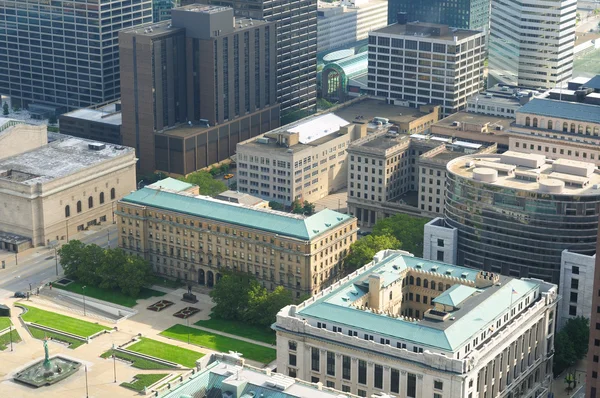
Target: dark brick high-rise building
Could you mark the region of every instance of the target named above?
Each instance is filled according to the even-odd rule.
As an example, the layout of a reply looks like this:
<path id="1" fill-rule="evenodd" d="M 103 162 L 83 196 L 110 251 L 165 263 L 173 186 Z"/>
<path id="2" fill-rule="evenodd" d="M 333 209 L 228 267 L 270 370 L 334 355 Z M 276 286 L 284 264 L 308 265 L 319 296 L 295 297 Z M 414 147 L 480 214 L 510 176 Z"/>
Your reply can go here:
<path id="1" fill-rule="evenodd" d="M 122 126 L 123 144 L 135 147 L 139 158 L 139 170 L 144 173 L 156 170 L 185 175 L 214 163 L 224 160 L 233 154 L 237 143 L 279 126 L 279 109 L 276 92 L 276 23 L 251 20 L 247 18 L 234 18 L 232 8 L 197 4 L 172 9 L 172 20 L 122 32 L 120 38 L 122 93 Z"/>

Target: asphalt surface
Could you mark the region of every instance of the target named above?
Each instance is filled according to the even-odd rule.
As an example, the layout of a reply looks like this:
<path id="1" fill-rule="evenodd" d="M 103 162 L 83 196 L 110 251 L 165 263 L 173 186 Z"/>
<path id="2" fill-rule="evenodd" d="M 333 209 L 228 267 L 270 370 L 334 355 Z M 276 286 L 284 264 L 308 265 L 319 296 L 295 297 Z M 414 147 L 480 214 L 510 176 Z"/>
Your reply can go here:
<path id="1" fill-rule="evenodd" d="M 36 288 L 56 279 L 57 277 L 57 269 L 54 254 L 54 250 L 46 247 L 40 247 L 28 251 L 26 254 L 18 255 L 17 264 L 15 262 L 15 255 L 4 251 L 0 253 L 0 258 L 6 261 L 6 269 L 0 269 L 0 299 L 4 299 L 10 297 L 17 291 L 29 291 L 31 286 L 31 292 L 35 294 Z M 117 232 L 116 225 L 111 225 L 96 231 L 83 233 L 75 237 L 85 243 L 93 243 L 103 247 L 108 246 L 108 230 L 110 230 L 110 247 L 117 247 Z M 58 266 L 58 277 L 63 275 L 59 257 Z"/>

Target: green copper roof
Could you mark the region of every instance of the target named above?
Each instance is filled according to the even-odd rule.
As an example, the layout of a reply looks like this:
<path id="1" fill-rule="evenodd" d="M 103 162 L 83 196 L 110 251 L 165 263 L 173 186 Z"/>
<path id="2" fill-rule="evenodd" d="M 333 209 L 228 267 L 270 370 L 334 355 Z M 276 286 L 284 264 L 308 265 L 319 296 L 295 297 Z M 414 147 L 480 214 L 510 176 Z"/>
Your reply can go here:
<path id="1" fill-rule="evenodd" d="M 457 307 L 466 299 L 475 293 L 478 290 L 469 286 L 467 286 L 458 284 L 453 286 L 449 289 L 445 291 L 433 300 L 432 301 L 437 304 L 442 304 L 448 306 Z"/>
<path id="2" fill-rule="evenodd" d="M 479 289 L 460 284 L 460 279 L 474 281 L 478 270 L 414 257 L 400 253 L 392 253 L 368 270 L 356 276 L 324 296 L 300 309 L 298 315 L 305 318 L 312 318 L 361 332 L 368 332 L 425 347 L 450 351 L 455 351 L 487 327 L 493 327 L 497 318 L 508 310 L 510 304 L 519 300 L 535 289 L 539 289 L 539 283 L 505 277 L 500 277 L 501 284 Z M 438 296 L 450 305 L 455 302 L 462 303 L 461 308 L 451 312 L 453 320 L 435 321 L 426 318 L 415 322 L 406 319 L 392 317 L 353 307 L 352 303 L 368 294 L 368 283 L 369 275 L 380 275 L 385 287 L 399 278 L 402 271 L 411 268 L 454 277 L 446 282 L 456 287 L 447 289 L 447 294 Z M 414 273 L 413 277 L 428 278 L 427 273 Z"/>
<path id="3" fill-rule="evenodd" d="M 194 185 L 189 183 L 168 177 L 150 185 L 151 187 L 158 188 L 166 189 L 179 192 L 184 191 L 194 186 Z"/>
<path id="4" fill-rule="evenodd" d="M 245 227 L 257 229 L 303 240 L 310 240 L 339 225 L 349 220 L 350 216 L 327 209 L 308 217 L 271 210 L 253 208 L 202 196 L 191 196 L 145 187 L 123 198 L 122 201 L 181 213 Z"/>

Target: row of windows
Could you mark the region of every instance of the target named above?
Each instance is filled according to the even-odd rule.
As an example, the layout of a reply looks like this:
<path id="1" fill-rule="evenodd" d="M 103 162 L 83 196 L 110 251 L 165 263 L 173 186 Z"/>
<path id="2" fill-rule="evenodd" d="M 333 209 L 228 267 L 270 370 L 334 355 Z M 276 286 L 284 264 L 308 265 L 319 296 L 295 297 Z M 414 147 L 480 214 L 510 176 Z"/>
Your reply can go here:
<path id="1" fill-rule="evenodd" d="M 93 196 L 89 196 L 88 199 L 88 209 L 90 209 L 94 207 L 94 200 Z M 65 208 L 65 217 L 67 218 L 71 216 L 71 212 L 70 205 L 66 205 Z M 83 202 L 79 201 L 76 204 L 76 209 L 77 213 L 81 213 L 82 211 L 82 203 Z M 105 201 L 105 197 L 104 192 L 101 192 L 99 196 L 99 203 L 103 205 Z M 116 198 L 115 188 L 111 188 L 110 193 L 110 199 L 113 200 Z"/>
<path id="2" fill-rule="evenodd" d="M 589 125 L 585 125 L 572 123 L 563 122 L 562 127 L 562 131 L 565 132 L 584 134 L 584 129 L 586 135 L 592 135 L 592 130 L 594 136 L 599 136 L 600 130 L 598 127 L 593 127 Z M 528 116 L 525 119 L 525 126 L 530 127 L 535 127 L 546 128 L 553 131 L 554 124 L 552 120 L 548 120 L 545 126 L 543 126 L 538 122 L 538 118 L 534 117 L 533 119 Z"/>

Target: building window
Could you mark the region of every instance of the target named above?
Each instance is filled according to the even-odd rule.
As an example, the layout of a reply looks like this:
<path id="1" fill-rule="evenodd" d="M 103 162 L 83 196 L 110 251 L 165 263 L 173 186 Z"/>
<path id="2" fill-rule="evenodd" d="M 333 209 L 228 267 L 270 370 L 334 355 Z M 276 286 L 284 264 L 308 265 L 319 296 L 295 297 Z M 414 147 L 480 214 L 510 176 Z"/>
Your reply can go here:
<path id="1" fill-rule="evenodd" d="M 326 386 L 330 388 L 333 388 L 334 390 L 335 386 L 335 382 L 327 380 L 326 382 Z"/>
<path id="2" fill-rule="evenodd" d="M 91 208 L 89 209 L 93 208 L 93 198 L 91 195 L 88 199 L 88 208 Z"/>
<path id="3" fill-rule="evenodd" d="M 346 380 L 350 380 L 351 378 L 351 358 L 348 356 L 343 356 L 342 361 L 342 378 Z"/>
<path id="4" fill-rule="evenodd" d="M 358 383 L 361 384 L 366 384 L 367 382 L 367 366 L 366 361 L 362 360 L 359 360 L 358 367 Z"/>
<path id="5" fill-rule="evenodd" d="M 296 366 L 297 362 L 297 359 L 295 354 L 289 354 L 289 365 L 294 366 Z"/>
<path id="6" fill-rule="evenodd" d="M 110 195 L 111 200 L 114 200 L 116 196 L 115 192 L 115 188 L 111 188 Z"/>
<path id="7" fill-rule="evenodd" d="M 104 192 L 101 192 L 99 196 L 99 203 L 102 204 L 105 202 Z"/>
<path id="8" fill-rule="evenodd" d="M 327 374 L 331 376 L 335 376 L 335 354 L 336 353 L 327 351 Z"/>
<path id="9" fill-rule="evenodd" d="M 70 207 L 68 204 L 65 208 L 65 217 L 68 217 L 66 218 L 70 217 Z"/>
<path id="10" fill-rule="evenodd" d="M 297 377 L 297 373 L 296 369 L 292 368 L 288 368 L 288 375 L 291 377 L 295 378 Z"/>
<path id="11" fill-rule="evenodd" d="M 314 347 L 311 350 L 311 369 L 318 372 L 320 369 L 320 356 L 319 349 Z"/>
<path id="12" fill-rule="evenodd" d="M 442 239 L 438 239 L 437 242 L 438 247 L 444 247 L 444 240 Z"/>
<path id="13" fill-rule="evenodd" d="M 298 350 L 297 349 L 297 342 L 293 341 L 289 340 L 291 341 L 288 341 L 288 346 L 289 350 L 294 351 Z"/>
<path id="14" fill-rule="evenodd" d="M 571 289 L 573 289 L 577 290 L 578 288 L 578 279 L 572 279 L 571 282 Z"/>
<path id="15" fill-rule="evenodd" d="M 552 130 L 553 128 L 553 123 L 550 119 L 547 123 L 547 129 Z"/>
<path id="16" fill-rule="evenodd" d="M 443 383 L 444 382 L 435 380 L 434 383 L 434 389 L 439 390 L 443 390 Z"/>
<path id="17" fill-rule="evenodd" d="M 395 369 L 391 369 L 390 387 L 390 391 L 393 393 L 399 393 L 399 387 L 400 377 L 399 370 Z"/>
<path id="18" fill-rule="evenodd" d="M 528 126 L 532 125 L 531 124 L 531 120 L 530 117 L 527 116 L 525 121 L 525 125 Z"/>
<path id="19" fill-rule="evenodd" d="M 538 120 L 537 118 L 533 118 L 533 127 L 538 127 Z"/>
<path id="20" fill-rule="evenodd" d="M 78 201 L 76 206 L 77 208 L 77 213 L 81 213 L 82 209 L 82 205 L 81 201 Z"/>
<path id="21" fill-rule="evenodd" d="M 383 366 L 381 365 L 375 365 L 374 368 L 374 387 L 380 389 L 384 388 L 383 387 Z"/>
<path id="22" fill-rule="evenodd" d="M 409 397 L 416 398 L 416 375 L 408 372 L 407 377 L 407 385 L 406 396 Z"/>
<path id="23" fill-rule="evenodd" d="M 438 250 L 437 253 L 437 261 L 444 261 L 444 252 L 440 250 Z"/>
<path id="24" fill-rule="evenodd" d="M 576 303 L 578 300 L 578 293 L 575 292 L 571 292 L 570 295 L 570 302 L 572 302 Z"/>
<path id="25" fill-rule="evenodd" d="M 573 305 L 570 305 L 569 308 L 569 315 L 572 316 L 576 316 L 577 314 L 577 307 Z"/>
<path id="26" fill-rule="evenodd" d="M 572 274 L 579 274 L 579 267 L 577 266 L 573 266 L 572 269 Z"/>

